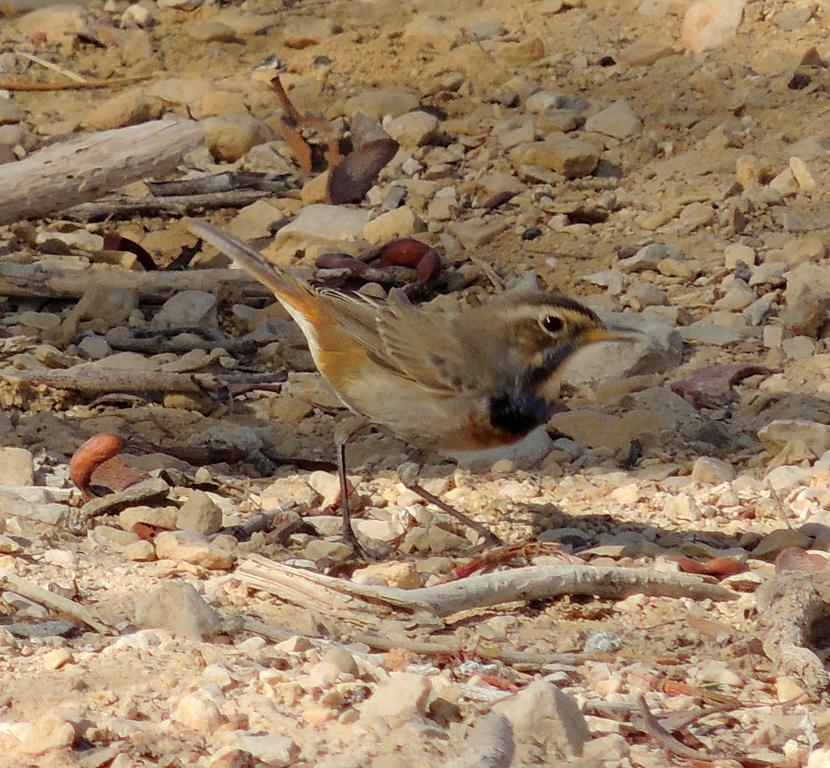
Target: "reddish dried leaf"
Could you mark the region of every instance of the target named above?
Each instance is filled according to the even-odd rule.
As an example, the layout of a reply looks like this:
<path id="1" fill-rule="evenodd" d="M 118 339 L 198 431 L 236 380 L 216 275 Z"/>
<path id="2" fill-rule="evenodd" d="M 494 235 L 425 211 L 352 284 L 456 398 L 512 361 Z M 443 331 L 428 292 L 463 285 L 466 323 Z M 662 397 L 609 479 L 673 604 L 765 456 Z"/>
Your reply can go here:
<path id="1" fill-rule="evenodd" d="M 358 147 L 330 172 L 327 188 L 327 199 L 332 204 L 354 203 L 360 202 L 375 182 L 381 170 L 395 155 L 399 146 L 398 142 L 389 137 L 369 142 Z"/>
<path id="2" fill-rule="evenodd" d="M 426 252 L 430 250 L 430 246 L 413 238 L 406 237 L 393 239 L 381 246 L 377 253 L 380 266 L 404 266 L 415 267 Z"/>
<path id="3" fill-rule="evenodd" d="M 94 470 L 90 478 L 90 486 L 102 487 L 116 493 L 124 490 L 128 487 L 142 481 L 149 479 L 150 475 L 145 471 L 135 469 L 126 465 L 117 455 L 99 464 Z"/>
<path id="4" fill-rule="evenodd" d="M 281 120 L 281 128 L 284 138 L 290 146 L 294 154 L 301 169 L 306 173 L 311 173 L 313 166 L 313 155 L 312 148 L 297 129 L 291 125 L 285 120 Z"/>
<path id="5" fill-rule="evenodd" d="M 315 263 L 318 268 L 323 269 L 348 269 L 358 275 L 364 273 L 368 267 L 364 262 L 350 255 L 341 253 L 326 253 L 319 256 Z"/>
<path id="6" fill-rule="evenodd" d="M 712 558 L 704 562 L 700 562 L 685 556 L 678 556 L 671 558 L 680 565 L 680 570 L 687 573 L 724 577 L 743 572 L 746 568 L 745 564 L 733 557 L 726 557 Z"/>
<path id="7" fill-rule="evenodd" d="M 477 675 L 477 677 L 487 684 L 500 690 L 518 690 L 519 686 L 513 681 L 499 676 L 482 673 Z"/>
<path id="8" fill-rule="evenodd" d="M 299 125 L 304 121 L 303 115 L 298 111 L 289 98 L 278 76 L 273 78 L 270 82 L 271 87 L 277 95 L 283 110 L 288 119 Z"/>
<path id="9" fill-rule="evenodd" d="M 776 572 L 797 571 L 812 573 L 827 568 L 828 563 L 826 559 L 820 555 L 816 554 L 812 554 L 800 548 L 794 547 L 790 547 L 781 551 L 776 558 L 774 562 Z"/>
<path id="10" fill-rule="evenodd" d="M 132 253 L 136 256 L 139 263 L 146 271 L 150 271 L 158 269 L 150 253 L 139 244 L 132 240 L 122 236 L 116 232 L 107 232 L 104 236 L 103 250 L 108 251 L 122 251 Z"/>
<path id="11" fill-rule="evenodd" d="M 663 693 L 670 696 L 677 696 L 681 695 L 701 697 L 703 696 L 703 692 L 701 690 L 687 684 L 675 681 L 667 680 L 660 687 Z"/>
<path id="12" fill-rule="evenodd" d="M 98 466 L 120 452 L 124 444 L 122 439 L 118 435 L 107 433 L 99 433 L 82 444 L 71 458 L 69 467 L 71 480 L 81 492 L 85 501 L 93 497 L 89 487 L 92 474 Z"/>
<path id="13" fill-rule="evenodd" d="M 142 540 L 153 541 L 158 534 L 168 529 L 158 526 L 141 522 L 133 524 L 132 532 L 136 533 Z"/>

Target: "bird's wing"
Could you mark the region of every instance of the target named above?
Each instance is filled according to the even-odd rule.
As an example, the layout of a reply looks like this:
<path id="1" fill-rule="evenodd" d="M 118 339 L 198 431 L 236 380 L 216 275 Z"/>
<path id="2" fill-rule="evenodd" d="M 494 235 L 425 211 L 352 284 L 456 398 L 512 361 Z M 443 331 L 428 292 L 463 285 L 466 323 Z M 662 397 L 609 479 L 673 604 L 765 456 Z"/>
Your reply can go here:
<path id="1" fill-rule="evenodd" d="M 476 382 L 473 377 L 472 355 L 456 332 L 453 314 L 445 312 L 429 312 L 416 308 L 397 298 L 393 294 L 388 303 L 379 309 L 377 316 L 377 329 L 383 344 L 384 355 L 388 358 L 410 378 L 428 389 L 449 394 L 462 394 L 476 389 Z"/>
<path id="2" fill-rule="evenodd" d="M 455 335 L 450 313 L 428 312 L 411 305 L 401 294 L 393 292 L 387 302 L 379 302 L 359 294 L 348 294 L 332 289 L 321 289 L 319 293 L 327 299 L 327 306 L 333 317 L 354 339 L 363 346 L 374 361 L 397 374 L 433 391 L 449 394 L 460 394 L 476 386 L 470 378 L 468 360 L 464 346 Z"/>

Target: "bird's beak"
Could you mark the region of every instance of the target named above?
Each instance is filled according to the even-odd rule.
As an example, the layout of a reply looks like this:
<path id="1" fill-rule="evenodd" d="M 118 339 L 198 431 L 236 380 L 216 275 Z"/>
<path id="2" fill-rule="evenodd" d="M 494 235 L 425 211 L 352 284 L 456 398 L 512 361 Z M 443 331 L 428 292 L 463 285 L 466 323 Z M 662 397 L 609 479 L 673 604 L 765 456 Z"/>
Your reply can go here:
<path id="1" fill-rule="evenodd" d="M 636 330 L 627 328 L 614 328 L 597 327 L 587 329 L 580 334 L 580 341 L 584 344 L 588 344 L 607 341 L 617 342 L 626 341 L 635 341 L 641 338 L 641 334 Z"/>

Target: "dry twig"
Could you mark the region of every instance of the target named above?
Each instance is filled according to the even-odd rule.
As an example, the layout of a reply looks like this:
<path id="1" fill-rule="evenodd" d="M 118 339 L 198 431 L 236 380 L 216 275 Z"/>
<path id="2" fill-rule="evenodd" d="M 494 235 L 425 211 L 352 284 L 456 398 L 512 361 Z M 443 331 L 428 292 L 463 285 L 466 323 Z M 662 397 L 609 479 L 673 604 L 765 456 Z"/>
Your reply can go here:
<path id="1" fill-rule="evenodd" d="M 0 585 L 33 601 L 50 607 L 63 614 L 70 616 L 78 621 L 103 634 L 107 634 L 111 632 L 110 628 L 94 616 L 92 612 L 74 601 L 38 586 L 27 580 L 4 570 L 0 570 Z"/>
<path id="2" fill-rule="evenodd" d="M 686 574 L 653 572 L 642 569 L 580 565 L 572 566 L 531 566 L 470 577 L 462 580 L 420 589 L 407 590 L 385 587 L 370 587 L 277 563 L 254 554 L 239 565 L 235 575 L 251 586 L 271 592 L 290 602 L 306 606 L 310 599 L 314 604 L 353 618 L 361 613 L 387 615 L 394 610 L 443 618 L 459 612 L 512 602 L 549 599 L 565 594 L 591 595 L 620 599 L 637 593 L 698 599 L 728 600 L 735 596 L 729 589 Z"/>

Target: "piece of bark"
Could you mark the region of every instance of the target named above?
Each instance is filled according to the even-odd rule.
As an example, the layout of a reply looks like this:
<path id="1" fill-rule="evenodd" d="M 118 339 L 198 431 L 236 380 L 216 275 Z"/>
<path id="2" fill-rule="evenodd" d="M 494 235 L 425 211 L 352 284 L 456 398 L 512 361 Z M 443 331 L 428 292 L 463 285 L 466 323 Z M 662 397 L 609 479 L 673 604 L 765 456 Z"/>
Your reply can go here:
<path id="1" fill-rule="evenodd" d="M 24 578 L 0 569 L 0 586 L 75 619 L 96 631 L 105 634 L 110 634 L 110 628 L 100 621 L 90 610 L 74 601 L 38 586 Z"/>
<path id="2" fill-rule="evenodd" d="M 231 393 L 254 390 L 257 384 L 271 385 L 283 374 L 255 374 L 233 373 L 220 374 L 206 373 L 177 373 L 154 371 L 144 372 L 93 367 L 83 364 L 66 369 L 22 370 L 10 368 L 0 369 L 0 380 L 25 383 L 88 393 L 131 392 L 146 392 L 163 393 L 172 392 L 195 393 L 226 391 Z"/>
<path id="3" fill-rule="evenodd" d="M 84 223 L 109 219 L 127 218 L 142 215 L 148 216 L 161 215 L 184 216 L 207 210 L 223 208 L 240 208 L 264 198 L 273 196 L 273 192 L 251 189 L 239 189 L 227 191 L 175 196 L 147 196 L 139 198 L 119 196 L 78 204 L 61 211 L 60 218 Z"/>
<path id="4" fill-rule="evenodd" d="M 203 137 L 203 130 L 196 121 L 158 120 L 83 136 L 49 146 L 20 161 L 0 166 L 0 224 L 8 224 L 22 219 L 42 217 L 76 204 L 96 199 L 109 192 L 146 176 L 164 174 L 174 169 L 184 154 L 199 145 Z"/>
<path id="5" fill-rule="evenodd" d="M 826 695 L 830 678 L 820 658 L 811 648 L 811 628 L 814 623 L 830 614 L 830 574 L 825 570 L 813 573 L 800 571 L 778 571 L 771 579 L 760 586 L 756 592 L 759 632 L 765 654 L 773 663 L 776 676 L 792 675 L 797 677 L 805 684 L 812 695 Z"/>
<path id="6" fill-rule="evenodd" d="M 121 269 L 90 270 L 82 269 L 46 269 L 36 264 L 0 264 L 0 296 L 33 298 L 80 299 L 87 290 L 92 282 L 104 283 L 114 288 L 135 287 L 142 302 L 163 303 L 177 293 L 186 290 L 199 290 L 209 292 L 221 292 L 233 290 L 255 298 L 273 298 L 271 291 L 241 269 L 212 269 L 181 271 L 171 271 L 133 272 Z"/>
<path id="7" fill-rule="evenodd" d="M 289 175 L 285 174 L 238 171 L 203 176 L 197 178 L 163 182 L 151 181 L 144 182 L 151 194 L 157 197 L 163 197 L 215 193 L 246 189 L 273 192 L 282 192 L 289 188 Z"/>
<path id="8" fill-rule="evenodd" d="M 356 617 L 360 611 L 377 615 L 387 615 L 394 610 L 442 618 L 464 611 L 513 602 L 549 599 L 562 595 L 588 595 L 620 599 L 635 594 L 720 600 L 734 599 L 734 593 L 723 587 L 687 574 L 658 572 L 634 568 L 587 566 L 530 566 L 480 575 L 431 587 L 408 590 L 362 585 L 274 562 L 255 554 L 239 564 L 235 575 L 252 586 L 271 592 L 290 602 L 305 605 L 310 600 L 318 606 Z"/>

